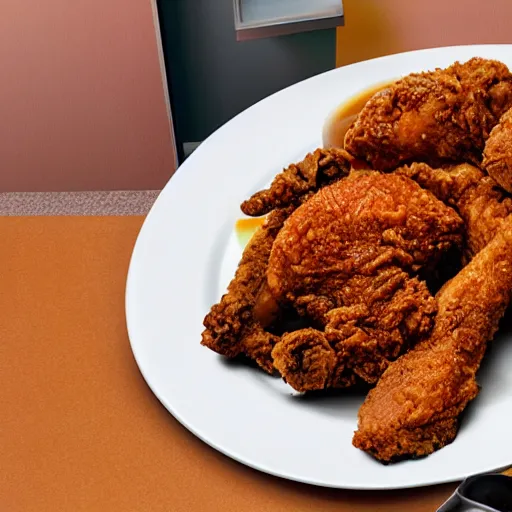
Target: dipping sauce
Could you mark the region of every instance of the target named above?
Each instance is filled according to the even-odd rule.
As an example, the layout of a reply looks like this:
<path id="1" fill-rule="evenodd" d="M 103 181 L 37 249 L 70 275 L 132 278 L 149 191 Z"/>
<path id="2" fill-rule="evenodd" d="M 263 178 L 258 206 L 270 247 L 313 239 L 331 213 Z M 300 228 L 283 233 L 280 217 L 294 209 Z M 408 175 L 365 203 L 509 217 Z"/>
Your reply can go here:
<path id="1" fill-rule="evenodd" d="M 271 294 L 267 284 L 264 282 L 257 294 L 253 310 L 253 317 L 264 327 L 273 323 L 280 311 L 278 304 Z M 235 229 L 238 241 L 242 249 L 245 248 L 252 237 L 265 221 L 266 216 L 253 218 L 243 218 L 236 220 Z"/>
<path id="2" fill-rule="evenodd" d="M 265 220 L 265 217 L 257 217 L 255 218 L 243 218 L 237 220 L 235 226 L 235 230 L 237 237 L 239 243 L 242 248 L 244 248 L 257 230 L 262 226 Z"/>
<path id="3" fill-rule="evenodd" d="M 322 135 L 324 148 L 336 147 L 337 148 L 343 148 L 345 135 L 351 125 L 368 100 L 376 93 L 388 87 L 396 81 L 392 80 L 375 84 L 353 96 L 335 108 L 325 121 Z M 258 217 L 254 218 L 242 218 L 237 220 L 235 226 L 235 230 L 240 247 L 244 248 L 257 230 L 263 225 L 266 217 Z"/>
<path id="4" fill-rule="evenodd" d="M 390 86 L 395 81 L 386 81 L 372 86 L 360 92 L 338 106 L 328 117 L 324 124 L 322 136 L 324 148 L 344 148 L 344 141 L 345 135 L 359 113 L 370 98 L 378 92 Z"/>

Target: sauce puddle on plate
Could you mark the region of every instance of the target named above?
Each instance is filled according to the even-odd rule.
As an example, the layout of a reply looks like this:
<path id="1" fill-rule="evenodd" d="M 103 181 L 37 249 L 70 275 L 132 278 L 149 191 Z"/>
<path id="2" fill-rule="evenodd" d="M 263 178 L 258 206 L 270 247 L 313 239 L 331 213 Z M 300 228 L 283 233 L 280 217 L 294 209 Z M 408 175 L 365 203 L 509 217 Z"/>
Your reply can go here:
<path id="1" fill-rule="evenodd" d="M 368 100 L 376 93 L 388 87 L 396 81 L 392 80 L 370 86 L 347 100 L 334 109 L 325 122 L 322 135 L 324 148 L 336 147 L 339 148 L 344 148 L 344 138 L 346 133 L 353 122 Z M 264 223 L 266 217 L 249 218 L 237 219 L 235 226 L 235 231 L 238 242 L 242 249 L 246 247 L 248 243 L 254 234 Z"/>
<path id="2" fill-rule="evenodd" d="M 263 224 L 265 220 L 265 217 L 257 217 L 255 218 L 242 218 L 237 220 L 235 226 L 235 230 L 238 241 L 241 247 L 244 249 L 254 234 Z"/>
<path id="3" fill-rule="evenodd" d="M 359 113 L 370 98 L 378 92 L 388 87 L 396 81 L 392 80 L 373 85 L 353 96 L 338 106 L 328 117 L 324 125 L 322 136 L 324 148 L 344 148 L 344 141 L 345 135 Z"/>

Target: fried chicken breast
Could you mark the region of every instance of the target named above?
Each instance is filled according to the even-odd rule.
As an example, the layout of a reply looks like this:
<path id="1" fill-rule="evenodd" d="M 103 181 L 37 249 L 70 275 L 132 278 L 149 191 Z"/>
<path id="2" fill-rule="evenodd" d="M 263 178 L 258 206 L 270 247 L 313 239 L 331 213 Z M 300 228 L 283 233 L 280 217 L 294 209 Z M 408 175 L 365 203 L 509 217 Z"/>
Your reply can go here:
<path id="1" fill-rule="evenodd" d="M 277 343 L 272 353 L 274 364 L 286 381 L 299 391 L 353 385 L 358 378 L 370 383 L 375 383 L 390 362 L 429 333 L 435 312 L 435 303 L 425 283 L 416 277 L 419 270 L 437 262 L 444 251 L 461 243 L 462 220 L 455 212 L 411 180 L 402 176 L 371 172 L 357 173 L 322 189 L 294 212 L 285 222 L 274 242 L 268 263 L 267 278 L 269 289 L 278 302 L 291 305 L 318 327 L 319 333 L 308 329 L 287 334 Z"/>
<path id="2" fill-rule="evenodd" d="M 512 106 L 512 75 L 502 62 L 478 58 L 474 58 L 464 63 L 457 62 L 447 68 L 421 73 L 410 74 L 374 96 L 367 103 L 345 136 L 345 149 L 356 157 L 368 161 L 374 169 L 390 170 L 405 162 L 422 161 L 434 164 L 445 161 L 480 163 L 485 142 L 503 114 Z"/>

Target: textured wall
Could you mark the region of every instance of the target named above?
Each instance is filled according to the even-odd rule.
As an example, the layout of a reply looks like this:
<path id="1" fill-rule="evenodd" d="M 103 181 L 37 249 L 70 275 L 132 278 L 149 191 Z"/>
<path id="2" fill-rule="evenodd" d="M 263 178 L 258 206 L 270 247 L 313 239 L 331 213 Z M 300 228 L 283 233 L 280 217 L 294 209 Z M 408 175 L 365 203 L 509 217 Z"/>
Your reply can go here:
<path id="1" fill-rule="evenodd" d="M 163 186 L 173 171 L 174 159 L 150 0 L 1 0 L 0 5 L 0 191 L 30 191 L 158 188 Z"/>
<path id="2" fill-rule="evenodd" d="M 345 18 L 345 27 L 337 29 L 337 65 L 339 66 L 379 56 L 423 48 L 464 44 L 512 43 L 512 33 L 510 29 L 510 21 L 512 17 L 512 2 L 508 0 L 431 0 L 427 1 L 407 0 L 344 0 Z"/>

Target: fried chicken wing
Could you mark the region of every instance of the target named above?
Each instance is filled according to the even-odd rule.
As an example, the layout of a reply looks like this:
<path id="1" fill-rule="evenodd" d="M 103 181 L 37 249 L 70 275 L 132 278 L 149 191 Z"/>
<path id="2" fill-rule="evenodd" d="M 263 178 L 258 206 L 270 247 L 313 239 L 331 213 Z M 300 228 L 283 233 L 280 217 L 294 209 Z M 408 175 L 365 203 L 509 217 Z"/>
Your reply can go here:
<path id="1" fill-rule="evenodd" d="M 278 302 L 292 304 L 300 313 L 309 318 L 324 332 L 314 335 L 311 330 L 297 331 L 283 336 L 272 352 L 274 364 L 286 381 L 299 391 L 352 385 L 357 378 L 372 383 L 376 382 L 391 360 L 396 359 L 404 350 L 429 333 L 436 309 L 428 288 L 415 274 L 424 267 L 435 264 L 446 249 L 461 243 L 462 220 L 454 211 L 406 177 L 372 173 L 357 173 L 322 189 L 293 213 L 286 221 L 274 242 L 268 264 L 267 279 L 270 290 Z"/>
<path id="2" fill-rule="evenodd" d="M 465 260 L 468 261 L 489 243 L 494 237 L 500 228 L 501 224 L 512 212 L 512 201 L 490 176 L 485 175 L 480 169 L 469 164 L 464 164 L 449 166 L 442 168 L 433 168 L 423 163 L 416 163 L 397 169 L 394 173 L 404 175 L 414 180 L 421 186 L 429 190 L 439 199 L 455 208 L 465 223 L 466 243 Z"/>
<path id="3" fill-rule="evenodd" d="M 349 174 L 354 159 L 345 150 L 334 149 L 318 149 L 306 156 L 304 160 L 296 164 L 292 164 L 275 177 L 269 189 L 259 191 L 242 203 L 241 209 L 247 216 L 261 216 L 276 208 L 281 208 L 293 205 L 298 205 L 305 201 L 320 188 Z"/>
<path id="4" fill-rule="evenodd" d="M 245 249 L 235 275 L 221 301 L 213 306 L 205 318 L 201 344 L 220 354 L 231 358 L 243 354 L 256 361 L 259 366 L 269 373 L 273 372 L 271 350 L 279 338 L 265 329 L 271 321 L 279 316 L 279 308 L 268 292 L 266 284 L 266 270 L 271 249 L 275 238 L 292 208 L 275 210 L 268 216 L 263 225 L 254 235 Z"/>
<path id="5" fill-rule="evenodd" d="M 512 109 L 506 112 L 501 118 L 499 123 L 493 129 L 485 145 L 482 166 L 495 181 L 508 192 L 512 192 Z"/>
<path id="6" fill-rule="evenodd" d="M 508 217 L 502 224 L 495 238 L 455 277 L 437 293 L 438 312 L 432 336 L 389 365 L 375 388 L 370 391 L 359 412 L 358 428 L 353 439 L 354 446 L 366 451 L 383 462 L 427 455 L 453 441 L 457 433 L 460 415 L 467 405 L 478 393 L 476 375 L 487 345 L 498 328 L 498 324 L 510 301 L 512 292 L 512 217 Z"/>
<path id="7" fill-rule="evenodd" d="M 369 100 L 345 136 L 345 149 L 356 157 L 366 160 L 377 170 L 391 170 L 404 162 L 423 161 L 435 164 L 446 160 L 480 163 L 485 141 L 503 113 L 512 106 L 512 76 L 507 67 L 500 62 L 478 58 L 474 58 L 462 64 L 458 62 L 447 68 L 422 73 L 410 74 L 374 96 Z"/>

